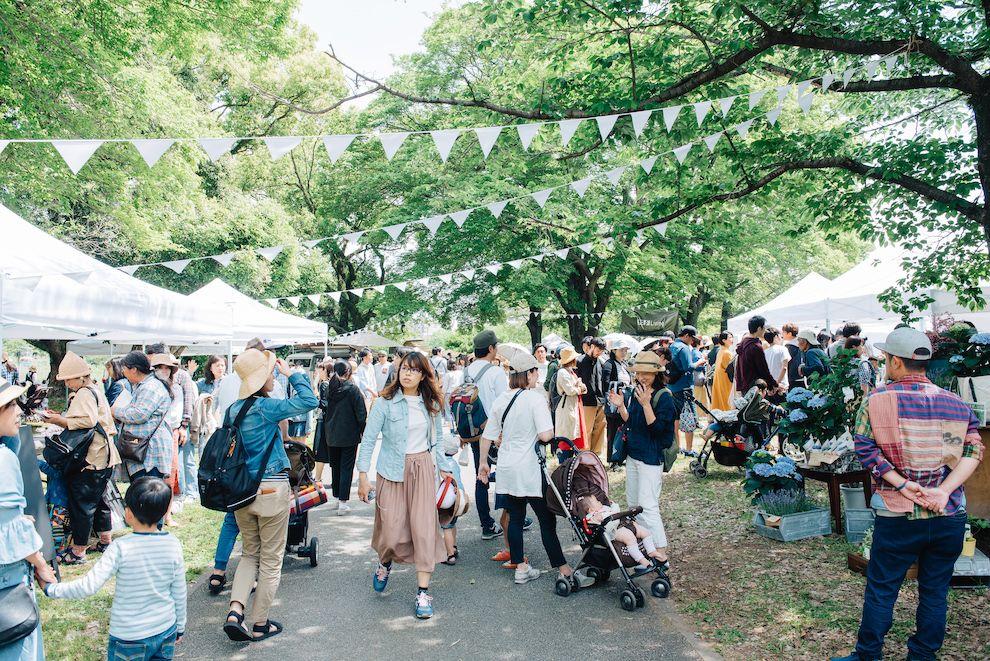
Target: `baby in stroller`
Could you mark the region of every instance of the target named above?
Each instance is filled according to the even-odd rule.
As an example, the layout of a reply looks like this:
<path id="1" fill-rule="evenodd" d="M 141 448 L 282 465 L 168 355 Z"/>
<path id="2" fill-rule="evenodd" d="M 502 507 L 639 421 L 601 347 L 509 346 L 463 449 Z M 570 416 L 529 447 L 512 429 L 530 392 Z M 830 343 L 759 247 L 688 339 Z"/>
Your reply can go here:
<path id="1" fill-rule="evenodd" d="M 651 569 L 656 565 L 647 556 L 657 563 L 663 563 L 665 560 L 654 544 L 651 532 L 637 523 L 635 517 L 627 516 L 620 519 L 612 519 L 605 524 L 605 530 L 612 535 L 612 539 L 617 543 L 619 552 L 623 559 L 629 557 L 642 569 Z M 620 508 L 603 496 L 606 502 L 602 503 L 596 494 L 589 494 L 578 498 L 579 510 L 584 512 L 583 518 L 588 524 L 599 525 L 609 517 L 620 512 Z M 647 551 L 645 556 L 643 550 Z"/>
<path id="2" fill-rule="evenodd" d="M 721 431 L 728 439 L 737 434 L 740 438 L 733 441 L 742 445 L 738 449 L 750 452 L 762 446 L 766 437 L 765 422 L 770 420 L 773 414 L 782 414 L 783 410 L 766 399 L 768 384 L 762 379 L 757 379 L 754 384 L 744 396 L 736 398 L 733 403 L 735 407 L 731 412 L 714 409 L 710 412 L 714 420 L 702 433 L 702 437 L 706 442 Z"/>

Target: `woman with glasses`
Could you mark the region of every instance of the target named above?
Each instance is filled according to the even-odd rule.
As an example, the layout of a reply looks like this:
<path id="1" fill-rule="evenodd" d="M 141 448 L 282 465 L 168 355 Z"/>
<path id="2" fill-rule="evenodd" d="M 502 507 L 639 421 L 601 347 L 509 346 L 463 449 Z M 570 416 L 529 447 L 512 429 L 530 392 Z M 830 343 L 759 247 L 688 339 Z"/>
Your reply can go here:
<path id="1" fill-rule="evenodd" d="M 413 351 L 400 358 L 396 369 L 397 378 L 389 383 L 372 405 L 361 441 L 357 462 L 359 474 L 359 498 L 366 503 L 370 500 L 371 485 L 367 475 L 380 434 L 382 445 L 377 462 L 377 494 L 372 545 L 380 559 L 373 577 L 373 590 L 384 592 L 393 563 L 415 564 L 418 583 L 415 610 L 416 618 L 427 619 L 433 615 L 432 598 L 428 591 L 435 564 L 447 558 L 436 503 L 437 474 L 453 477 L 454 463 L 443 451 L 442 432 L 442 395 L 432 367 L 424 353 Z"/>

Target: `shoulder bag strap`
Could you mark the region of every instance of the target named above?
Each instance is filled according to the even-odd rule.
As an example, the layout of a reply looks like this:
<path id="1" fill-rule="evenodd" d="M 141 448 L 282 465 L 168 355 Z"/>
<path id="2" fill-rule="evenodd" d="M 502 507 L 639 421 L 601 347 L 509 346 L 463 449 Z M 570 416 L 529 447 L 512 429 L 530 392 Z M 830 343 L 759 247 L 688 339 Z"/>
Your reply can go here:
<path id="1" fill-rule="evenodd" d="M 477 384 L 483 376 L 488 370 L 495 366 L 489 361 L 488 364 L 482 368 L 475 377 L 471 377 L 467 374 L 465 374 L 465 382 Z"/>

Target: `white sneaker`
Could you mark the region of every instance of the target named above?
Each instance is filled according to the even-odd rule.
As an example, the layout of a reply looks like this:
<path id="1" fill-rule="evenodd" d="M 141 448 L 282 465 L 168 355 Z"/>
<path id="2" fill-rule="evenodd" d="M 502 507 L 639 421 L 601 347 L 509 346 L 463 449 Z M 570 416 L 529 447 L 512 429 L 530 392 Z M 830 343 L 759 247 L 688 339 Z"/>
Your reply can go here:
<path id="1" fill-rule="evenodd" d="M 339 516 L 343 516 L 352 511 L 352 509 L 346 502 L 342 502 L 338 501 L 337 514 Z"/>
<path id="2" fill-rule="evenodd" d="M 584 588 L 592 586 L 595 582 L 595 579 L 587 575 L 586 571 L 583 569 L 573 571 L 573 577 L 579 588 Z"/>
<path id="3" fill-rule="evenodd" d="M 517 568 L 515 571 L 515 584 L 523 584 L 538 579 L 541 575 L 541 571 L 531 566 L 526 569 Z"/>
<path id="4" fill-rule="evenodd" d="M 332 511 L 338 509 L 341 503 L 338 499 L 330 498 L 327 503 L 328 509 Z"/>

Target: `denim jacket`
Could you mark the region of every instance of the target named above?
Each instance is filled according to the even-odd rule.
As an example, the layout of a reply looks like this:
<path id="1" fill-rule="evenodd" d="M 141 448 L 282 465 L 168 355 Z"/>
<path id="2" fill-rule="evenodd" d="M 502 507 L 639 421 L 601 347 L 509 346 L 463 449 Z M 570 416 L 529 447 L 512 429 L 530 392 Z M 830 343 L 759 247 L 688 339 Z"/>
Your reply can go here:
<path id="1" fill-rule="evenodd" d="M 307 374 L 296 373 L 289 376 L 289 382 L 293 387 L 295 395 L 288 399 L 257 398 L 240 426 L 239 436 L 248 454 L 248 466 L 252 472 L 259 470 L 263 455 L 269 444 L 279 433 L 278 423 L 283 420 L 315 409 L 319 402 L 312 389 Z M 290 464 L 282 443 L 277 440 L 263 474 L 265 478 L 289 469 Z M 246 400 L 237 400 L 228 410 L 229 421 L 232 423 Z"/>
<path id="2" fill-rule="evenodd" d="M 382 438 L 382 447 L 377 460 L 377 473 L 386 479 L 396 482 L 403 481 L 405 459 L 408 436 L 408 408 L 409 404 L 402 391 L 397 391 L 391 400 L 380 397 L 375 400 L 369 413 L 358 453 L 357 464 L 358 472 L 369 472 L 373 455 L 380 433 Z M 431 422 L 433 432 L 429 450 L 433 456 L 435 465 L 442 471 L 455 473 L 454 462 L 443 451 L 441 414 L 429 415 L 423 402 L 417 403 Z"/>

